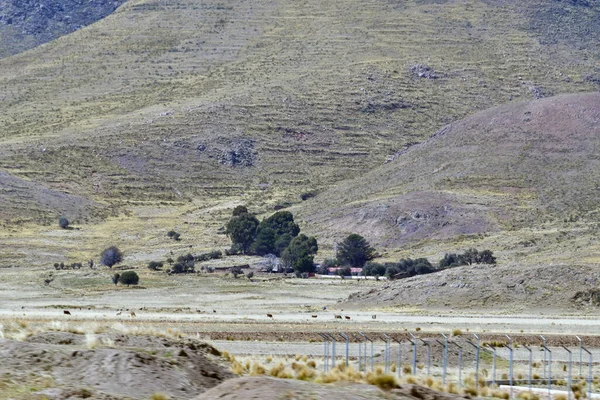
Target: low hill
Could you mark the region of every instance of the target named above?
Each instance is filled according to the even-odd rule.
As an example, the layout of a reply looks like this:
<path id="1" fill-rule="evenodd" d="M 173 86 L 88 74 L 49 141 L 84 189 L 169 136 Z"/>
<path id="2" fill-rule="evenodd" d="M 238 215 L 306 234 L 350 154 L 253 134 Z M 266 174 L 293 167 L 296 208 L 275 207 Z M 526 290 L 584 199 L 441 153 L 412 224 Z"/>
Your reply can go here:
<path id="1" fill-rule="evenodd" d="M 556 250 L 559 242 L 577 237 L 584 241 L 559 256 L 578 253 L 588 260 L 598 260 L 597 222 L 600 211 L 599 185 L 600 177 L 600 93 L 582 95 L 567 95 L 506 105 L 483 111 L 461 121 L 447 125 L 427 140 L 400 153 L 384 165 L 352 181 L 347 181 L 319 196 L 313 209 L 308 203 L 303 213 L 313 230 L 326 236 L 333 226 L 344 227 L 344 232 L 361 232 L 377 245 L 386 248 L 418 246 L 439 246 L 437 255 L 443 255 L 443 242 L 448 252 L 465 245 L 455 240 L 478 240 L 496 250 L 511 249 L 516 246 Z M 579 250 L 584 242 L 587 251 Z"/>
<path id="2" fill-rule="evenodd" d="M 393 281 L 379 288 L 359 292 L 351 296 L 341 307 L 347 308 L 396 310 L 400 312 L 418 310 L 441 311 L 458 310 L 475 313 L 480 312 L 499 314 L 542 313 L 566 315 L 571 314 L 584 315 L 597 313 L 600 302 L 598 284 L 600 276 L 597 266 L 552 264 L 534 265 L 526 265 L 515 263 L 505 263 L 501 265 L 476 265 L 451 268 L 437 273 Z"/>

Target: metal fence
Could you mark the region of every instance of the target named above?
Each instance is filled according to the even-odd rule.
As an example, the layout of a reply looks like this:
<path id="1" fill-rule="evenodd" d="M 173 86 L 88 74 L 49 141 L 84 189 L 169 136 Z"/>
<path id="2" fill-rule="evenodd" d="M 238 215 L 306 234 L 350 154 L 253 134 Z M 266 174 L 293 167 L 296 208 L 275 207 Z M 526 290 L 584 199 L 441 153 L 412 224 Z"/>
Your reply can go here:
<path id="1" fill-rule="evenodd" d="M 373 371 L 378 368 L 387 373 L 395 373 L 399 378 L 404 375 L 429 376 L 441 379 L 443 385 L 453 382 L 460 387 L 468 385 L 478 390 L 483 385 L 491 385 L 506 389 L 512 399 L 521 391 L 546 391 L 549 399 L 556 394 L 566 395 L 569 400 L 573 397 L 600 397 L 595 391 L 594 368 L 594 352 L 598 360 L 600 350 L 586 346 L 585 340 L 577 336 L 564 336 L 549 338 L 543 336 L 519 335 L 514 338 L 508 335 L 481 335 L 475 334 L 450 336 L 442 333 L 438 335 L 412 333 L 400 334 L 379 334 L 359 332 L 322 332 L 324 364 L 323 369 L 327 372 L 341 363 L 364 372 Z"/>

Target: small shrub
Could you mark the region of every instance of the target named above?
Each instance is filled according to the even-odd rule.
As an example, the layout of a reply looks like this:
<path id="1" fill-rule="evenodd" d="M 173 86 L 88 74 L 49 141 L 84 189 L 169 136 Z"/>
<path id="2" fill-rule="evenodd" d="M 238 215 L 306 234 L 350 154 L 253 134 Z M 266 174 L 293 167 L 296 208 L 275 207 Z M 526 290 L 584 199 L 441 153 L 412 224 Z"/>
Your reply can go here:
<path id="1" fill-rule="evenodd" d="M 254 275 L 254 273 L 255 272 L 251 271 L 246 274 L 246 275 L 248 279 L 252 279 Z"/>
<path id="2" fill-rule="evenodd" d="M 254 363 L 252 366 L 250 373 L 250 375 L 264 375 L 266 372 L 265 368 L 261 365 L 257 363 Z"/>
<path id="3" fill-rule="evenodd" d="M 461 336 L 463 334 L 461 330 L 459 329 L 455 329 L 452 331 L 452 335 L 455 336 Z"/>
<path id="4" fill-rule="evenodd" d="M 151 261 L 148 265 L 148 269 L 156 271 L 162 268 L 163 267 L 163 263 L 161 262 Z"/>
<path id="5" fill-rule="evenodd" d="M 119 281 L 120 275 L 119 273 L 115 273 L 111 278 L 111 279 L 113 283 L 113 284 L 117 285 L 117 284 Z"/>
<path id="6" fill-rule="evenodd" d="M 120 276 L 118 279 L 119 282 L 128 286 L 131 285 L 137 285 L 139 281 L 139 277 L 137 273 L 134 271 L 124 271 Z"/>
<path id="7" fill-rule="evenodd" d="M 315 197 L 316 193 L 312 191 L 308 191 L 310 192 L 305 192 L 300 195 L 301 200 L 304 201 L 305 201 L 311 198 Z"/>
<path id="8" fill-rule="evenodd" d="M 58 222 L 59 226 L 63 229 L 67 229 L 69 225 L 69 221 L 67 218 L 60 216 Z"/>
<path id="9" fill-rule="evenodd" d="M 374 373 L 376 374 L 367 374 L 367 382 L 378 387 L 383 390 L 390 390 L 396 388 L 398 385 L 396 379 L 394 375 L 386 374 L 380 374 Z"/>
<path id="10" fill-rule="evenodd" d="M 169 400 L 170 398 L 170 397 L 164 394 L 160 393 L 155 393 L 150 396 L 150 400 Z"/>

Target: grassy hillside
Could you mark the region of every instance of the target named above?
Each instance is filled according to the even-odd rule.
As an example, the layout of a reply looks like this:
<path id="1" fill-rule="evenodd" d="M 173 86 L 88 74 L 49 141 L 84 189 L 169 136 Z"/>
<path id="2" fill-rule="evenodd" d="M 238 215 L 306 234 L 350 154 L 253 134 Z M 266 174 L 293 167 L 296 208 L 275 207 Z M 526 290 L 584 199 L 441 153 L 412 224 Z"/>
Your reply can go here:
<path id="1" fill-rule="evenodd" d="M 298 203 L 300 194 L 310 190 L 322 191 L 346 179 L 366 173 L 409 144 L 425 140 L 440 127 L 491 106 L 567 92 L 588 92 L 598 89 L 598 19 L 600 4 L 596 1 L 570 3 L 538 0 L 493 2 L 481 1 L 316 1 L 260 0 L 254 1 L 134 0 L 127 2 L 108 18 L 37 48 L 0 60 L 0 98 L 3 108 L 0 118 L 0 183 L 22 180 L 24 187 L 14 196 L 9 192 L 0 202 L 13 205 L 2 216 L 12 235 L 29 244 L 19 257 L 19 263 L 38 245 L 53 261 L 88 255 L 101 244 L 118 240 L 133 251 L 162 251 L 185 244 L 167 244 L 157 239 L 167 228 L 182 227 L 193 246 L 208 247 L 227 242 L 216 234 L 234 204 L 246 203 L 257 212 L 270 212 L 277 204 Z M 36 237 L 55 234 L 39 224 L 53 223 L 63 213 L 83 227 L 77 237 L 37 242 Z M 36 193 L 62 193 L 93 205 L 69 210 L 39 198 Z M 324 237 L 342 227 L 331 224 Z"/>
<path id="2" fill-rule="evenodd" d="M 582 95 L 566 95 L 528 102 L 510 104 L 486 110 L 464 120 L 447 125 L 426 141 L 412 147 L 392 161 L 354 180 L 345 182 L 319 196 L 317 205 L 306 204 L 303 213 L 316 231 L 330 232 L 330 226 L 343 226 L 346 232 L 362 232 L 381 247 L 395 248 L 420 247 L 443 255 L 443 251 L 452 251 L 476 244 L 509 253 L 518 260 L 539 260 L 541 250 L 552 260 L 599 262 L 600 258 L 600 244 L 598 239 L 600 204 L 598 193 L 600 178 L 600 93 Z"/>

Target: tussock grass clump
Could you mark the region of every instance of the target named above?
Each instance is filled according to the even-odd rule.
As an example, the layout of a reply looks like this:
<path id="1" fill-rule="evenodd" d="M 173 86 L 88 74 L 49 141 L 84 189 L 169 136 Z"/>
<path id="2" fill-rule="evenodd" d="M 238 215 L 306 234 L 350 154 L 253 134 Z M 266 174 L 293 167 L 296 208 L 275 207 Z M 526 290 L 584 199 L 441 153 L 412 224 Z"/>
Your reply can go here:
<path id="1" fill-rule="evenodd" d="M 223 351 L 221 355 L 221 356 L 224 360 L 232 362 L 235 361 L 235 357 L 232 355 L 227 351 Z"/>
<path id="2" fill-rule="evenodd" d="M 269 375 L 273 376 L 274 377 L 288 379 L 293 377 L 291 373 L 287 370 L 284 364 L 280 362 L 279 364 L 271 368 L 270 372 L 269 370 Z"/>
<path id="3" fill-rule="evenodd" d="M 311 368 L 316 368 L 316 362 L 314 360 L 310 360 L 308 361 L 307 361 L 306 365 Z"/>
<path id="4" fill-rule="evenodd" d="M 554 400 L 567 400 L 567 396 L 563 394 L 559 394 L 554 396 Z"/>
<path id="5" fill-rule="evenodd" d="M 539 394 L 538 396 L 537 394 L 530 392 L 520 392 L 519 394 L 518 392 L 517 398 L 524 400 L 540 400 Z"/>
<path id="6" fill-rule="evenodd" d="M 231 369 L 233 373 L 241 376 L 242 375 L 247 372 L 247 370 L 242 364 L 237 361 L 233 361 L 231 364 Z"/>
<path id="7" fill-rule="evenodd" d="M 510 396 L 508 392 L 499 390 L 493 390 L 491 394 L 492 397 L 497 398 L 508 400 Z"/>
<path id="8" fill-rule="evenodd" d="M 267 356 L 266 359 L 266 363 L 268 363 L 272 362 L 273 358 L 272 356 Z"/>
<path id="9" fill-rule="evenodd" d="M 379 371 L 374 372 L 376 373 L 368 373 L 366 377 L 367 383 L 374 385 L 378 387 L 383 390 L 390 390 L 399 387 L 395 376 L 390 374 L 378 373 Z"/>
<path id="10" fill-rule="evenodd" d="M 160 393 L 155 393 L 150 396 L 149 400 L 169 400 L 170 398 L 170 397 L 164 394 Z"/>
<path id="11" fill-rule="evenodd" d="M 452 335 L 455 336 L 460 336 L 464 333 L 459 329 L 455 329 L 452 331 Z"/>
<path id="12" fill-rule="evenodd" d="M 457 384 L 453 382 L 451 382 L 446 385 L 445 392 L 452 394 L 460 394 L 460 389 L 459 389 Z"/>
<path id="13" fill-rule="evenodd" d="M 402 368 L 402 372 L 405 374 L 410 374 L 412 373 L 412 369 L 411 366 L 407 365 L 403 365 Z"/>
<path id="14" fill-rule="evenodd" d="M 251 368 L 250 371 L 250 375 L 254 376 L 258 375 L 262 375 L 266 374 L 266 370 L 262 365 L 258 363 L 254 363 Z"/>

